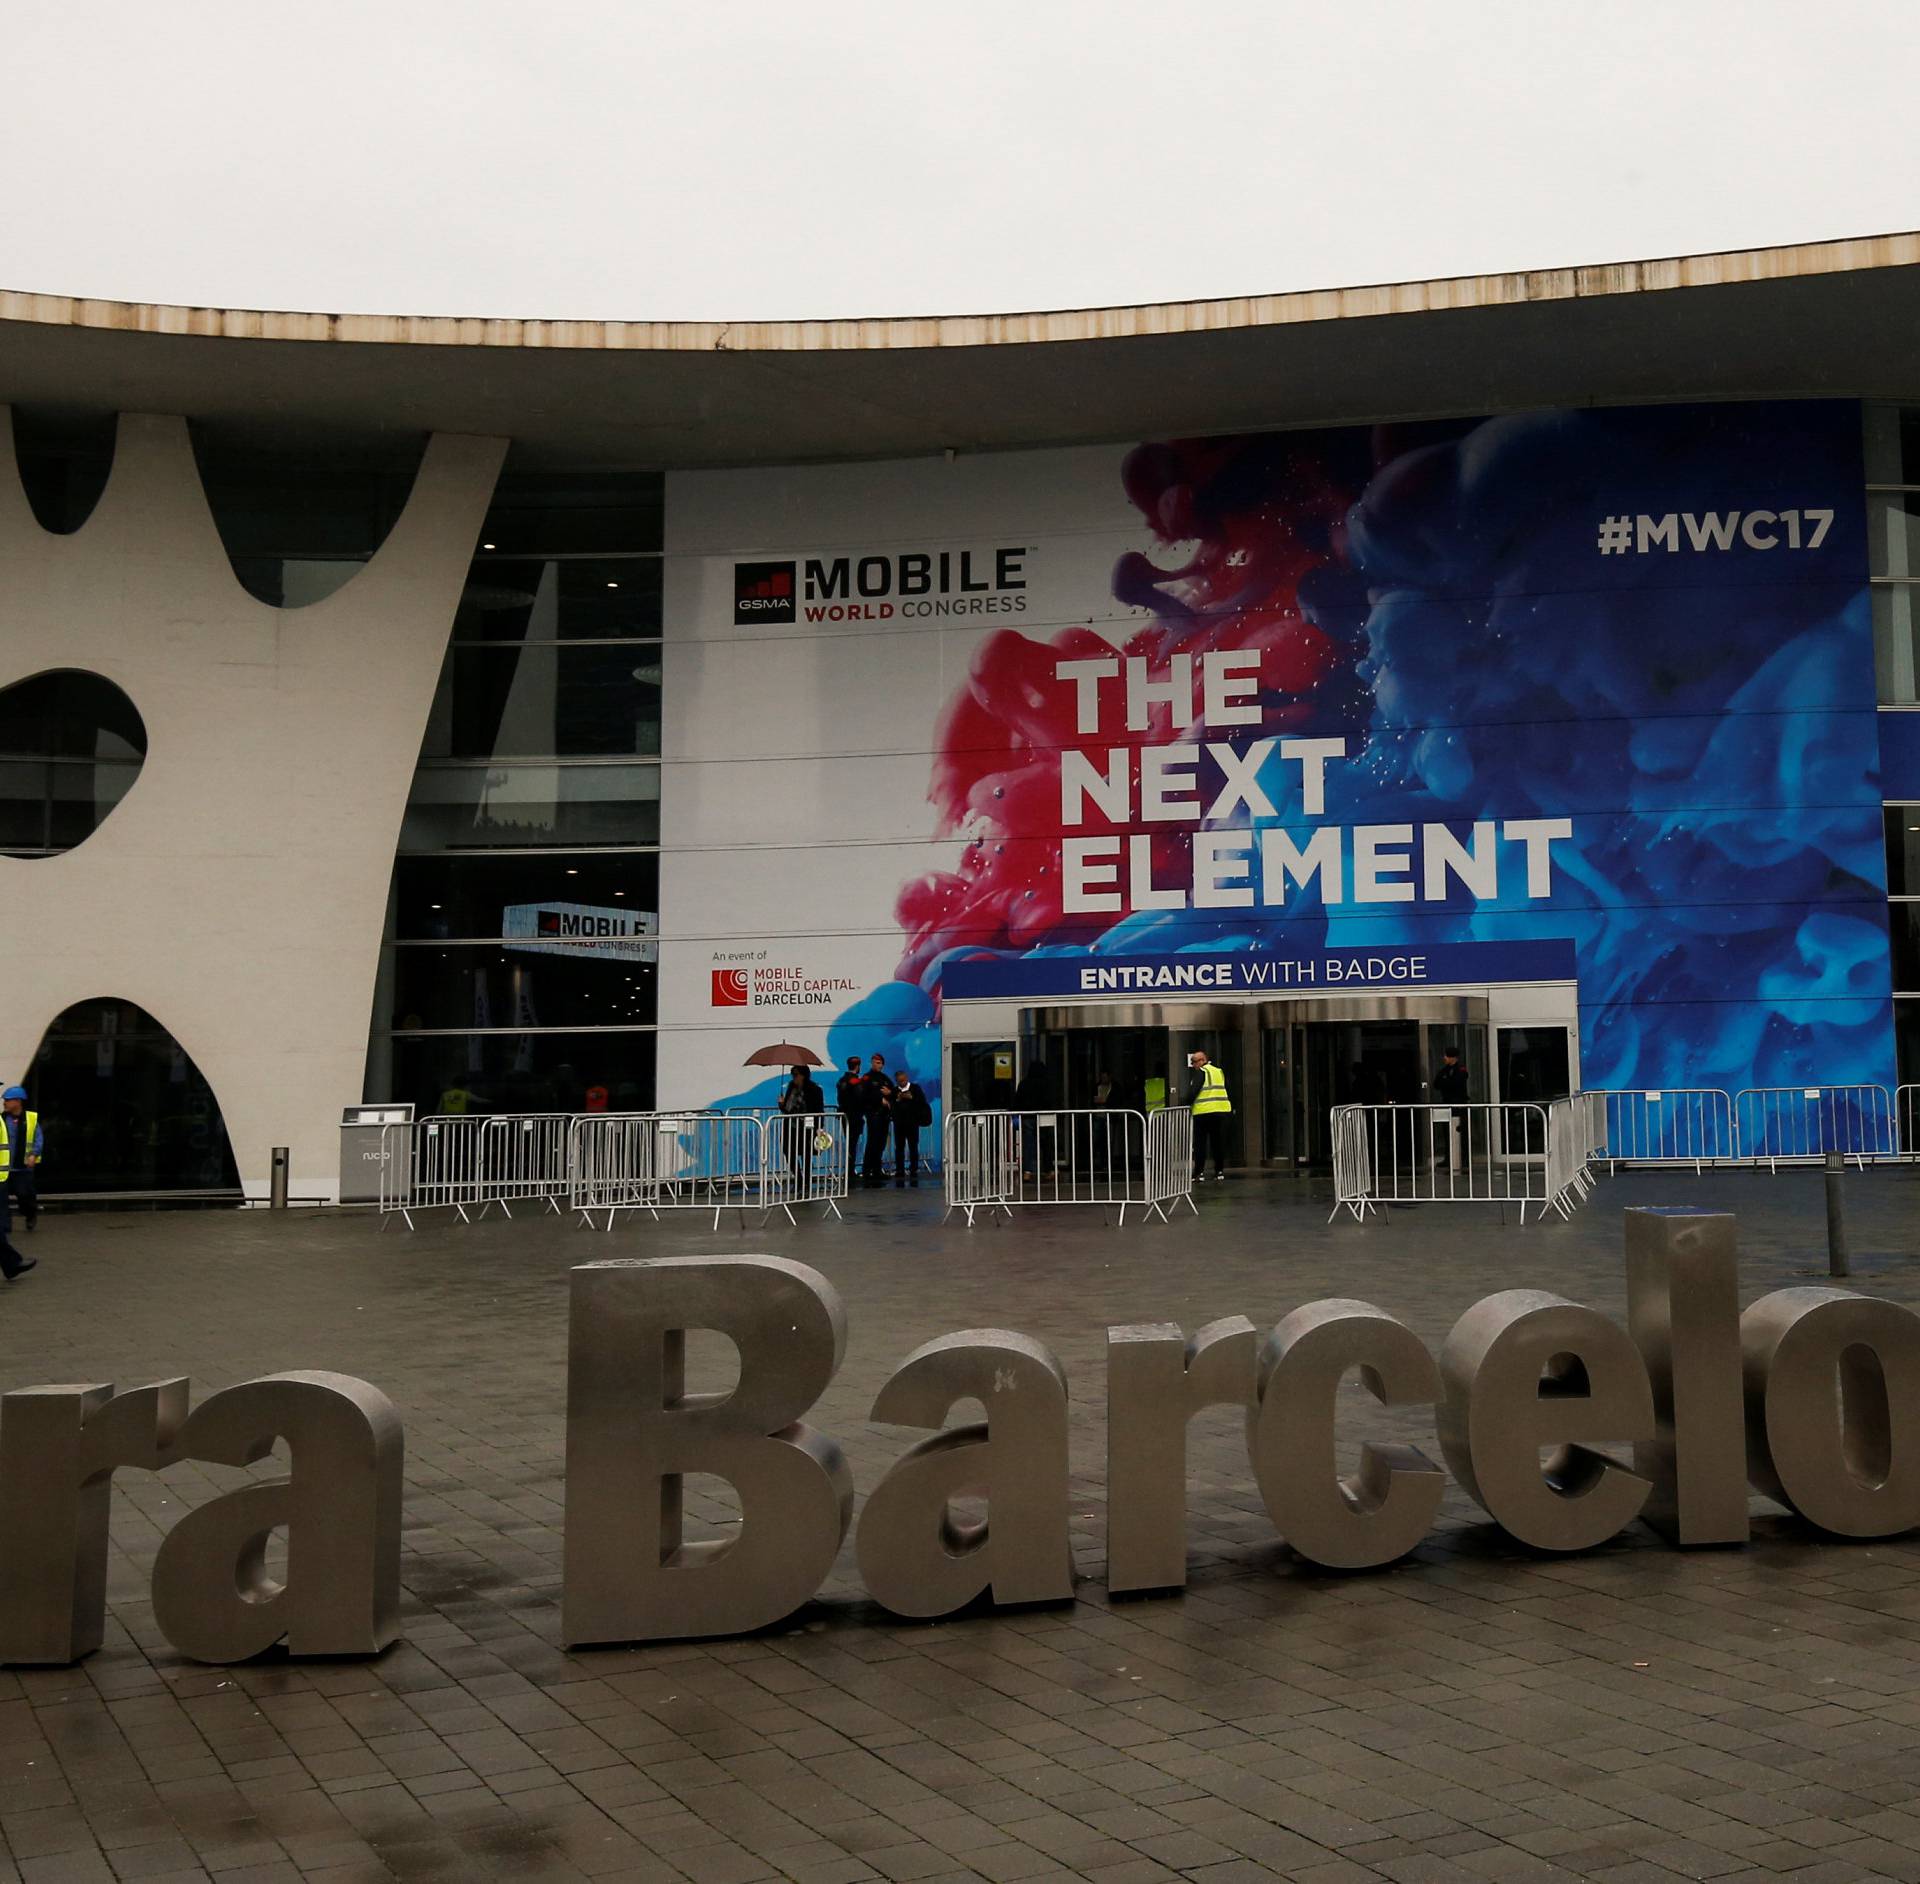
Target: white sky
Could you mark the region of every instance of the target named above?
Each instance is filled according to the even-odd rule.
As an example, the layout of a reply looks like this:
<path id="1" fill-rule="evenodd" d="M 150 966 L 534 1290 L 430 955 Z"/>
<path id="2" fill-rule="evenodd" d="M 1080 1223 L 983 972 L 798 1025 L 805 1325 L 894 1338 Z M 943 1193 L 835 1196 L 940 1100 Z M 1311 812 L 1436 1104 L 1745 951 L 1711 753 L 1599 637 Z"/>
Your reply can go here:
<path id="1" fill-rule="evenodd" d="M 1920 227 L 1920 6 L 1902 0 L 1271 0 L 779 0 L 312 0 L 14 1 L 4 9 L 7 107 L 0 115 L 0 286 L 114 298 L 338 311 L 649 318 L 737 318 L 989 311 L 1192 298 L 1673 254 Z"/>

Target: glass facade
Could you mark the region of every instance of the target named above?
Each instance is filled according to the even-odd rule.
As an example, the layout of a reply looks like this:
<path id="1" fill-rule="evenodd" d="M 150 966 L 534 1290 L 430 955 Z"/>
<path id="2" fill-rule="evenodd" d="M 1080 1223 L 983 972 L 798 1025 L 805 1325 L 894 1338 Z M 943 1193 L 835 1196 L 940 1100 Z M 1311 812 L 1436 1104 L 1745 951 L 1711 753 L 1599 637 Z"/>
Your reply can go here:
<path id="1" fill-rule="evenodd" d="M 1873 590 L 1877 688 L 1882 705 L 1920 704 L 1920 410 L 1870 405 L 1865 410 L 1866 471 L 1869 489 L 1869 559 Z"/>
<path id="2" fill-rule="evenodd" d="M 1895 803 L 1886 807 L 1887 870 L 1898 1076 L 1903 1084 L 1920 1083 L 1920 803 Z"/>
<path id="3" fill-rule="evenodd" d="M 662 483 L 653 475 L 558 475 L 520 468 L 510 459 L 474 551 L 403 822 L 368 1070 L 367 1097 L 411 1100 L 418 1112 L 646 1107 L 654 1096 L 660 812 Z"/>

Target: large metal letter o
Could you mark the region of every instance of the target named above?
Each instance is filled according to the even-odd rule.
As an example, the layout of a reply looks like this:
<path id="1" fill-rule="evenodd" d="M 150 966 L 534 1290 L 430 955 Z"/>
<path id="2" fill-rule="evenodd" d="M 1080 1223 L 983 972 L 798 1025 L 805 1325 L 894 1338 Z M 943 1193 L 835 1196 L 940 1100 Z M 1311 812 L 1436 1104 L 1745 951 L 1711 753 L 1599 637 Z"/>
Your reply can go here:
<path id="1" fill-rule="evenodd" d="M 1753 1304 L 1740 1318 L 1750 1474 L 1755 1484 L 1817 1526 L 1837 1535 L 1862 1538 L 1890 1536 L 1920 1526 L 1920 1315 L 1896 1303 L 1823 1286 L 1777 1290 Z"/>

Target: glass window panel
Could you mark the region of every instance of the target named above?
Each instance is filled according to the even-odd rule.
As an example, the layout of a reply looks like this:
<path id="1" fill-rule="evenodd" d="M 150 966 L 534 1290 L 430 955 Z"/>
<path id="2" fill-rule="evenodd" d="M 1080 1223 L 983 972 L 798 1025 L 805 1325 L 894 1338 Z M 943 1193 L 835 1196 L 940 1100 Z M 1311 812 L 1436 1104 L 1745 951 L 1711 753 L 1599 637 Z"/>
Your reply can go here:
<path id="1" fill-rule="evenodd" d="M 1920 409 L 1870 405 L 1866 410 L 1866 458 L 1868 483 L 1920 484 Z"/>
<path id="2" fill-rule="evenodd" d="M 489 554 L 483 550 L 474 561 L 455 619 L 455 641 L 642 638 L 660 635 L 662 566 L 658 558 L 553 560 Z"/>
<path id="3" fill-rule="evenodd" d="M 1920 896 L 1920 803 L 1890 805 L 1885 808 L 1888 892 L 1893 896 Z"/>
<path id="4" fill-rule="evenodd" d="M 1878 494 L 1869 497 L 1870 573 L 1877 577 L 1920 578 L 1920 493 Z"/>
<path id="5" fill-rule="evenodd" d="M 547 763 L 422 767 L 416 774 L 402 829 L 401 847 L 410 850 L 655 843 L 659 836 L 658 767 L 649 765 L 564 766 Z"/>
<path id="6" fill-rule="evenodd" d="M 457 644 L 449 650 L 428 737 L 429 757 L 616 756 L 657 753 L 660 739 L 661 663 L 657 644 L 576 645 Z"/>
<path id="7" fill-rule="evenodd" d="M 43 756 L 137 758 L 147 751 L 144 722 L 128 696 L 114 684 L 97 675 L 77 670 L 48 671 L 0 690 L 0 754 L 8 756 Z"/>
<path id="8" fill-rule="evenodd" d="M 46 768 L 51 788 L 50 822 L 51 844 L 63 848 L 75 846 L 87 839 L 132 786 L 140 771 L 139 763 L 57 763 Z"/>
<path id="9" fill-rule="evenodd" d="M 585 943 L 508 944 L 395 948 L 393 1025 L 396 1029 L 523 1026 L 536 1027 L 653 1024 L 657 1019 L 657 966 L 633 958 L 640 949 L 614 943 L 615 954 Z"/>
<path id="10" fill-rule="evenodd" d="M 586 1111 L 594 1088 L 604 1089 L 608 1111 L 649 1111 L 654 1103 L 656 1035 L 650 1032 L 631 1033 L 576 1031 L 550 1034 L 395 1036 L 392 1093 L 380 1097 L 412 1102 L 419 1117 L 451 1110 L 475 1112 Z"/>
<path id="11" fill-rule="evenodd" d="M 47 765 L 40 762 L 0 762 L 0 852 L 15 854 L 43 851 L 49 846 Z"/>
<path id="12" fill-rule="evenodd" d="M 1892 961 L 1892 984 L 1895 991 L 1902 993 L 1920 993 L 1920 903 L 1894 903 L 1889 906 Z"/>
<path id="13" fill-rule="evenodd" d="M 395 883 L 395 934 L 402 939 L 483 938 L 505 935 L 507 910 L 543 905 L 569 905 L 586 910 L 658 912 L 659 859 L 656 853 L 609 854 L 582 852 L 534 857 L 403 857 L 397 861 Z"/>
<path id="14" fill-rule="evenodd" d="M 659 473 L 577 473 L 526 471 L 517 466 L 514 453 L 499 482 L 482 531 L 482 542 L 496 544 L 501 552 L 543 555 L 573 552 L 629 552 L 659 550 L 663 537 L 664 479 Z"/>
<path id="15" fill-rule="evenodd" d="M 1877 697 L 1882 704 L 1914 704 L 1920 697 L 1916 682 L 1920 672 L 1920 589 L 1903 585 L 1878 585 L 1872 589 L 1874 624 Z"/>
<path id="16" fill-rule="evenodd" d="M 1920 995 L 1910 999 L 1896 1000 L 1894 1004 L 1896 1040 L 1897 1077 L 1902 1084 L 1920 1084 Z M 1902 1142 L 1911 1150 L 1914 1141 L 1910 1139 Z"/>

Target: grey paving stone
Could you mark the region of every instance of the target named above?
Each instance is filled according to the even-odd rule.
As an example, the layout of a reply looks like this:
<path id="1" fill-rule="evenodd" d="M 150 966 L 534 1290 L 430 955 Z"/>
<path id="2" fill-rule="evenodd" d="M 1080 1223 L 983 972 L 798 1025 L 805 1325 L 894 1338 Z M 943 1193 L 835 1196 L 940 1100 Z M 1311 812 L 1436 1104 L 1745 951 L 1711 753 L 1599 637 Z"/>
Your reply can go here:
<path id="1" fill-rule="evenodd" d="M 1328 1294 L 1376 1301 L 1436 1346 L 1460 1311 L 1493 1288 L 1532 1283 L 1622 1314 L 1621 1206 L 1694 1203 L 1740 1215 L 1745 1300 L 1822 1268 L 1822 1194 L 1814 1174 L 1618 1176 L 1570 1224 L 1502 1225 L 1492 1213 L 1433 1211 L 1329 1228 L 1312 1188 L 1255 1180 L 1206 1194 L 1199 1224 L 1113 1228 L 1066 1212 L 973 1232 L 941 1224 L 935 1197 L 856 1196 L 844 1224 L 713 1235 L 692 1221 L 587 1238 L 554 1219 L 382 1232 L 361 1215 L 72 1215 L 43 1221 L 35 1276 L 0 1298 L 0 1386 L 192 1374 L 197 1394 L 280 1368 L 324 1367 L 365 1376 L 393 1396 L 408 1425 L 404 1643 L 374 1663 L 196 1668 L 159 1638 L 145 1584 L 159 1538 L 184 1510 L 243 1476 L 202 1464 L 118 1482 L 107 1646 L 79 1669 L 0 1671 L 0 1882 L 165 1877 L 376 1879 L 853 1879 L 1283 1877 L 1328 1884 L 1792 1877 L 1805 1884 L 1920 1877 L 1911 1775 L 1920 1726 L 1920 1544 L 1824 1544 L 1760 1499 L 1749 1550 L 1677 1554 L 1637 1527 L 1590 1556 L 1550 1561 L 1509 1542 L 1451 1488 L 1434 1533 L 1404 1565 L 1358 1578 L 1309 1571 L 1271 1533 L 1231 1413 L 1204 1413 L 1190 1428 L 1192 1580 L 1183 1598 L 1109 1601 L 1103 1589 L 1104 1331 L 1109 1322 L 1251 1316 L 1258 1327 Z M 1061 1608 L 902 1625 L 863 1598 L 847 1550 L 818 1601 L 786 1625 L 747 1639 L 565 1653 L 557 1646 L 567 1267 L 585 1258 L 750 1249 L 807 1260 L 840 1288 L 852 1322 L 846 1365 L 810 1418 L 840 1436 L 864 1492 L 905 1443 L 865 1419 L 885 1375 L 920 1341 L 961 1326 L 1006 1325 L 1048 1342 L 1070 1375 L 1071 1521 L 1082 1600 Z M 1920 1305 L 1920 1171 L 1849 1176 L 1857 1287 Z M 1354 1397 L 1347 1435 L 1434 1445 L 1430 1419 Z M 702 1487 L 692 1516 L 722 1526 L 732 1507 Z"/>

